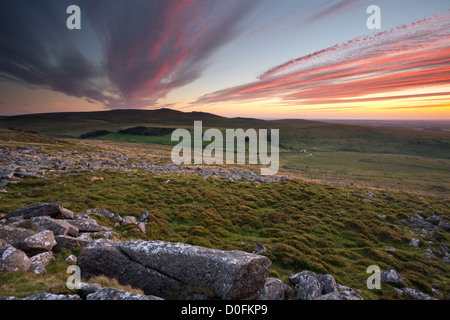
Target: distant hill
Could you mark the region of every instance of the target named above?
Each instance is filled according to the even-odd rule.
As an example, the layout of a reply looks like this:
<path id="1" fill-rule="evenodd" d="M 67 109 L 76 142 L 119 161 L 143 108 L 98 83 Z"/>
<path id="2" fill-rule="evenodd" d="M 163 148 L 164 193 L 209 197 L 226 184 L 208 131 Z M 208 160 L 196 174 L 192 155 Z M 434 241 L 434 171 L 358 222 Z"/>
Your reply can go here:
<path id="1" fill-rule="evenodd" d="M 450 159 L 450 132 L 443 132 L 425 131 L 388 127 L 341 124 L 297 119 L 265 120 L 250 118 L 229 118 L 203 112 L 184 112 L 165 108 L 156 110 L 122 110 L 36 114 L 0 117 L 0 128 L 8 128 L 12 127 L 24 130 L 33 130 L 48 135 L 58 137 L 77 138 L 84 134 L 98 130 L 116 131 L 138 126 L 151 127 L 192 127 L 195 120 L 202 120 L 204 127 L 231 128 L 263 128 L 280 130 L 280 145 L 284 150 L 296 152 L 303 149 L 312 149 L 327 152 L 354 152 L 420 155 L 425 157 Z"/>

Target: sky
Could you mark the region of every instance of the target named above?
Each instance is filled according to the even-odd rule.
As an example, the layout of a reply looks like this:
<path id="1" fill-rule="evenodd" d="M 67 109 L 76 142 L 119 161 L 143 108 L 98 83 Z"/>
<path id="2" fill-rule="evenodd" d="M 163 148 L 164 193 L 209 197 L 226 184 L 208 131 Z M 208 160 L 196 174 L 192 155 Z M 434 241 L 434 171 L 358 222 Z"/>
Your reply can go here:
<path id="1" fill-rule="evenodd" d="M 325 119 L 397 119 L 401 120 L 450 119 L 450 2 L 446 0 L 276 0 L 6 0 L 2 0 L 0 6 L 0 115 L 76 111 L 91 111 L 121 109 L 149 109 L 170 108 L 183 111 L 202 111 L 230 117 Z M 70 5 L 77 5 L 81 12 L 80 21 L 81 29 L 68 30 L 66 22 L 71 15 L 65 12 Z M 366 22 L 371 17 L 366 8 L 376 4 L 381 10 L 381 29 L 369 29 Z"/>

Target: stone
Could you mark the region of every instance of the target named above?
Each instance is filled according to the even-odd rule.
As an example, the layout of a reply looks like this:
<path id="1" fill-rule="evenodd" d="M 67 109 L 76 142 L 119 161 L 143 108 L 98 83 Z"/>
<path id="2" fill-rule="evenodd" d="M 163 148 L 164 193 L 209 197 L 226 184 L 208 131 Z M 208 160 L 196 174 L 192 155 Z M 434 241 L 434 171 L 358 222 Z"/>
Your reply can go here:
<path id="1" fill-rule="evenodd" d="M 338 292 L 337 284 L 335 278 L 331 275 L 317 275 L 317 278 L 322 285 L 322 294 L 327 294 L 335 292 Z"/>
<path id="2" fill-rule="evenodd" d="M 270 260 L 266 257 L 241 251 L 228 251 L 218 250 L 185 244 L 156 241 L 130 240 L 119 244 L 120 249 L 132 259 L 147 267 L 173 278 L 197 290 L 193 293 L 207 294 L 225 300 L 233 300 L 253 297 L 264 286 L 268 273 L 268 269 L 271 264 Z"/>
<path id="3" fill-rule="evenodd" d="M 35 264 L 45 266 L 43 267 L 47 266 L 54 257 L 53 253 L 51 252 L 44 252 L 31 257 L 30 260 L 31 264 Z"/>
<path id="4" fill-rule="evenodd" d="M 139 217 L 138 222 L 142 222 L 147 223 L 149 222 L 149 218 L 150 216 L 154 217 L 154 215 L 153 214 L 146 211 L 147 212 L 145 212 Z"/>
<path id="5" fill-rule="evenodd" d="M 81 218 L 70 220 L 63 220 L 66 222 L 76 227 L 79 231 L 80 232 L 96 232 L 100 231 L 100 227 L 95 219 L 88 217 L 84 217 L 86 218 Z"/>
<path id="6" fill-rule="evenodd" d="M 28 271 L 30 268 L 31 264 L 30 260 L 27 255 L 23 252 L 17 249 L 9 245 L 0 249 L 0 272 Z"/>
<path id="7" fill-rule="evenodd" d="M 411 242 L 410 240 L 410 245 L 417 247 L 419 246 L 420 242 L 421 241 L 417 238 L 412 238 Z"/>
<path id="8" fill-rule="evenodd" d="M 102 215 L 110 219 L 120 222 L 122 221 L 122 217 L 121 216 L 117 214 L 106 210 L 98 209 L 91 209 L 83 213 L 90 214 L 97 214 Z"/>
<path id="9" fill-rule="evenodd" d="M 84 282 L 80 283 L 77 289 L 77 294 L 84 300 L 86 300 L 87 296 L 96 292 L 102 289 L 102 288 L 99 284 L 93 283 L 95 284 L 83 283 Z"/>
<path id="10" fill-rule="evenodd" d="M 319 297 L 314 300 L 364 300 L 361 296 L 351 291 L 340 291 L 338 292 L 334 292 L 319 296 Z"/>
<path id="11" fill-rule="evenodd" d="M 8 180 L 13 178 L 14 176 L 14 171 L 10 170 L 5 170 L 7 171 L 1 171 L 0 174 L 0 179 L 8 179 Z"/>
<path id="12" fill-rule="evenodd" d="M 143 222 L 137 222 L 136 225 L 138 227 L 139 231 L 140 231 L 145 234 L 146 234 L 146 224 Z"/>
<path id="13" fill-rule="evenodd" d="M 53 232 L 48 230 L 40 232 L 25 239 L 17 246 L 21 250 L 28 254 L 26 255 L 32 256 L 41 253 L 51 251 L 56 244 L 55 238 Z"/>
<path id="14" fill-rule="evenodd" d="M 268 251 L 267 250 L 266 248 L 262 243 L 258 241 L 256 244 L 256 250 L 255 250 L 251 253 L 255 254 L 259 254 L 259 255 L 264 253 Z"/>
<path id="15" fill-rule="evenodd" d="M 77 238 L 68 236 L 59 235 L 55 237 L 55 239 L 57 243 L 55 247 L 52 249 L 56 252 L 61 252 L 62 250 L 80 248 L 80 247 L 84 247 L 89 243 L 92 241 L 88 240 L 78 237 Z"/>
<path id="16" fill-rule="evenodd" d="M 66 221 L 54 219 L 49 217 L 44 216 L 42 217 L 35 217 L 30 220 L 30 222 L 33 226 L 33 227 L 39 231 L 49 230 L 53 232 L 55 236 L 63 235 L 64 236 L 68 235 L 69 236 L 76 237 L 80 234 L 78 228 L 66 222 Z"/>
<path id="17" fill-rule="evenodd" d="M 10 226 L 0 225 L 0 239 L 4 240 L 11 245 L 15 246 L 16 245 L 20 243 L 27 238 L 37 233 L 35 231 L 23 228 L 14 227 Z"/>
<path id="18" fill-rule="evenodd" d="M 64 263 L 71 265 L 76 265 L 77 261 L 77 257 L 74 255 L 72 254 L 68 256 L 64 261 Z"/>
<path id="19" fill-rule="evenodd" d="M 60 213 L 54 217 L 57 219 L 74 219 L 74 213 L 72 211 L 65 208 L 62 208 Z"/>
<path id="20" fill-rule="evenodd" d="M 81 298 L 77 295 L 61 295 L 49 293 L 42 293 L 38 294 L 35 294 L 27 297 L 22 300 L 81 300 Z"/>
<path id="21" fill-rule="evenodd" d="M 444 222 L 445 221 L 440 221 L 438 225 L 438 228 L 442 229 L 446 231 L 450 231 L 450 223 Z"/>
<path id="22" fill-rule="evenodd" d="M 30 219 L 34 217 L 42 216 L 46 216 L 55 217 L 62 214 L 63 207 L 60 202 L 54 202 L 52 203 L 42 203 L 33 205 L 26 207 L 19 208 L 7 214 L 5 217 L 7 219 L 15 217 L 21 217 L 25 219 Z"/>
<path id="23" fill-rule="evenodd" d="M 400 285 L 407 286 L 407 284 L 400 275 L 397 271 L 393 270 L 390 270 L 386 271 L 382 271 L 380 275 L 380 278 L 381 282 L 395 284 Z"/>
<path id="24" fill-rule="evenodd" d="M 147 296 L 133 293 L 118 289 L 110 288 L 104 288 L 93 293 L 88 295 L 86 300 L 163 300 L 157 297 L 151 296 Z"/>
<path id="25" fill-rule="evenodd" d="M 136 224 L 137 221 L 135 217 L 133 216 L 126 216 L 124 217 L 123 218 L 121 224 L 124 226 L 134 224 Z"/>
<path id="26" fill-rule="evenodd" d="M 294 296 L 294 292 L 293 289 L 279 279 L 275 278 L 267 278 L 263 288 L 258 291 L 258 300 L 284 300 L 288 297 Z"/>
<path id="27" fill-rule="evenodd" d="M 317 277 L 313 272 L 309 271 L 303 271 L 293 275 L 289 277 L 290 281 L 295 287 L 298 290 L 297 297 L 298 300 L 313 300 L 321 296 L 322 294 L 323 287 Z"/>
<path id="28" fill-rule="evenodd" d="M 430 296 L 419 291 L 414 289 L 408 288 L 404 288 L 403 291 L 409 296 L 416 300 L 433 300 Z"/>
<path id="29" fill-rule="evenodd" d="M 436 226 L 431 223 L 426 221 L 421 218 L 413 217 L 408 217 L 409 223 L 410 221 L 409 226 L 411 227 L 422 228 L 426 230 L 433 230 L 437 228 Z"/>
<path id="30" fill-rule="evenodd" d="M 146 267 L 131 259 L 119 247 L 119 242 L 105 239 L 92 240 L 80 253 L 77 260 L 77 264 L 80 268 L 82 277 L 88 279 L 95 276 L 104 275 L 109 278 L 116 278 L 121 284 L 125 285 L 129 284 L 133 287 L 142 289 L 145 294 L 151 294 L 163 297 L 177 297 L 181 283 L 175 279 Z"/>
<path id="31" fill-rule="evenodd" d="M 29 272 L 32 273 L 39 275 L 43 275 L 47 274 L 46 268 L 43 266 L 39 264 L 33 264 L 33 262 L 30 266 Z"/>

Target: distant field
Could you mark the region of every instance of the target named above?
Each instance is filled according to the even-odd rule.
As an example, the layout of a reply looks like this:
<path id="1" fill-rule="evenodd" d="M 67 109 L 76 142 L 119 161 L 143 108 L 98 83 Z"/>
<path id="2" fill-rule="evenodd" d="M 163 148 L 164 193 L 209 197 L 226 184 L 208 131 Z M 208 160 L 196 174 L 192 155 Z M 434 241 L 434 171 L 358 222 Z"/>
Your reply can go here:
<path id="1" fill-rule="evenodd" d="M 100 112 L 32 115 L 0 118 L 0 127 L 15 127 L 34 130 L 53 136 L 76 138 L 83 134 L 97 130 L 115 131 L 137 126 L 156 127 L 192 128 L 195 120 L 202 120 L 204 128 L 212 127 L 221 129 L 230 128 L 280 129 L 280 161 L 283 169 L 291 174 L 313 179 L 336 181 L 343 181 L 383 188 L 390 188 L 435 194 L 448 195 L 450 190 L 450 132 L 417 130 L 388 127 L 341 124 L 302 120 L 286 120 L 270 121 L 242 118 L 225 118 L 211 114 L 194 112 L 186 113 L 165 109 L 151 111 L 137 110 L 120 110 Z M 159 137 L 116 134 L 111 134 L 96 138 L 104 141 L 125 142 L 149 145 L 173 146 L 179 143 L 171 140 L 169 135 Z M 204 141 L 203 148 L 210 143 Z"/>

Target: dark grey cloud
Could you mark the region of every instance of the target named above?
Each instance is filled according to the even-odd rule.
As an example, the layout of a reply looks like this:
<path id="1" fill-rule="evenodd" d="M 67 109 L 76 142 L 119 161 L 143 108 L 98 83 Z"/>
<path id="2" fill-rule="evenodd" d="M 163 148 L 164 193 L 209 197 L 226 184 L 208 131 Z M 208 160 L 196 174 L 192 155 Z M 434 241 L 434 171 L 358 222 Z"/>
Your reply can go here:
<path id="1" fill-rule="evenodd" d="M 28 86 L 51 89 L 72 96 L 83 98 L 92 103 L 101 103 L 110 108 L 137 107 L 150 106 L 173 90 L 189 83 L 200 77 L 207 64 L 209 57 L 218 49 L 236 36 L 241 22 L 257 1 L 246 0 L 242 1 L 219 0 L 215 1 L 191 0 L 70 0 L 17 0 L 2 2 L 0 13 L 0 77 L 8 81 L 16 81 Z M 66 8 L 72 4 L 80 5 L 82 12 L 82 30 L 67 30 L 66 25 Z M 96 39 L 94 45 L 85 44 L 82 39 Z"/>

